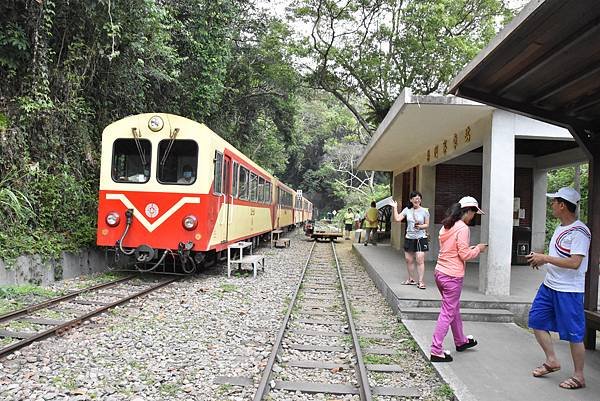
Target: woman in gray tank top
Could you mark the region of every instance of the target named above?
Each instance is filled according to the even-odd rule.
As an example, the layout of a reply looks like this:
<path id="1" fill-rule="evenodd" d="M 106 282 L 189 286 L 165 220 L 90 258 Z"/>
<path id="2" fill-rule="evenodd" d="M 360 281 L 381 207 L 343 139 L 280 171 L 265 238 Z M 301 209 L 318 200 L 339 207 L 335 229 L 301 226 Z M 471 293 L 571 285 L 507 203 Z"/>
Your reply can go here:
<path id="1" fill-rule="evenodd" d="M 420 289 L 425 289 L 424 276 L 425 267 L 424 264 L 424 252 L 429 250 L 427 231 L 430 216 L 428 209 L 421 206 L 422 196 L 420 192 L 416 191 L 412 191 L 409 195 L 410 206 L 405 207 L 399 214 L 397 208 L 397 202 L 393 201 L 391 203 L 395 221 L 399 222 L 406 219 L 407 225 L 404 248 L 408 277 L 402 284 L 407 285 L 416 285 Z"/>

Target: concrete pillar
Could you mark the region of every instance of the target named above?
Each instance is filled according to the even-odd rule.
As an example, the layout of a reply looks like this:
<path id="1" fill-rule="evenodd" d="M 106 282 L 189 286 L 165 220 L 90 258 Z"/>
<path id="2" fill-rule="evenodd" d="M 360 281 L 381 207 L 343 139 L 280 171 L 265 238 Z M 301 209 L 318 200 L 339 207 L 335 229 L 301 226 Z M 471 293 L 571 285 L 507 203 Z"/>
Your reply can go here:
<path id="1" fill-rule="evenodd" d="M 430 215 L 429 230 L 428 228 L 430 247 L 430 251 L 425 253 L 425 261 L 431 261 L 436 260 L 438 252 L 438 233 L 435 228 L 434 224 L 435 212 L 435 192 L 436 170 L 436 166 L 420 166 L 419 169 L 417 188 L 423 196 L 423 201 L 422 203 L 424 207 L 428 208 Z"/>
<path id="2" fill-rule="evenodd" d="M 501 110 L 496 110 L 493 114 L 490 135 L 485 137 L 483 146 L 482 203 L 486 215 L 482 217 L 481 236 L 481 241 L 489 244 L 488 252 L 480 256 L 479 281 L 479 290 L 487 295 L 510 295 L 511 252 L 512 248 L 514 181 L 515 155 L 514 126 L 516 117 L 512 114 Z"/>
<path id="3" fill-rule="evenodd" d="M 532 214 L 531 218 L 532 224 L 532 235 L 531 250 L 538 252 L 543 252 L 545 243 L 546 227 L 547 196 L 546 198 L 548 181 L 547 176 L 547 170 L 543 169 L 535 169 L 533 173 L 533 195 Z"/>
<path id="4" fill-rule="evenodd" d="M 392 216 L 391 235 L 391 245 L 394 249 L 398 250 L 402 249 L 403 244 L 402 241 L 402 235 L 401 224 L 394 221 Z M 397 201 L 401 211 L 402 201 L 402 173 L 397 173 L 393 177 L 392 195 L 393 199 Z"/>

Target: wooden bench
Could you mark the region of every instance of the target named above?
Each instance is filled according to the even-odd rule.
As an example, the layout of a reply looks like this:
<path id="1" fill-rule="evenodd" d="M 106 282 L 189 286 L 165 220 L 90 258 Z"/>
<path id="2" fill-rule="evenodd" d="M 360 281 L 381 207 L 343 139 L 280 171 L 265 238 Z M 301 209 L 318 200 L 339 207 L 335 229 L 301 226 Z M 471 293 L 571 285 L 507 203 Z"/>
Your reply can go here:
<path id="1" fill-rule="evenodd" d="M 288 238 L 283 238 L 276 241 L 275 242 L 275 247 L 279 248 L 283 248 L 291 246 L 290 245 L 290 239 Z"/>
<path id="2" fill-rule="evenodd" d="M 600 330 L 600 311 L 595 311 L 585 310 L 586 322 L 586 337 L 585 341 L 586 345 L 586 348 L 591 349 L 595 349 L 596 341 L 596 331 Z"/>
<path id="3" fill-rule="evenodd" d="M 260 267 L 263 272 L 265 265 L 265 260 L 264 255 L 255 254 L 253 255 L 242 256 L 240 260 L 233 260 L 229 263 L 234 264 L 238 264 L 240 269 L 243 264 L 251 264 L 253 269 L 253 277 L 256 278 L 257 273 L 257 269 Z"/>

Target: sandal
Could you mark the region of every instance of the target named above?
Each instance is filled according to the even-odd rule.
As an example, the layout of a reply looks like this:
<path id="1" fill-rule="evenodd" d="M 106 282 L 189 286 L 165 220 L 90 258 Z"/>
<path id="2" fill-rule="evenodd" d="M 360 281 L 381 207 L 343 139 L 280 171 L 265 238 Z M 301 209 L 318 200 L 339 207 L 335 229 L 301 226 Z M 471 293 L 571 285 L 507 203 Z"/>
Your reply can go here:
<path id="1" fill-rule="evenodd" d="M 423 282 L 419 282 L 417 285 L 417 288 L 423 290 L 427 289 L 426 288 L 425 284 Z"/>
<path id="2" fill-rule="evenodd" d="M 578 389 L 585 388 L 585 383 L 580 381 L 575 377 L 570 377 L 559 384 L 559 388 L 560 387 L 564 389 Z"/>
<path id="3" fill-rule="evenodd" d="M 411 279 L 409 279 L 405 280 L 405 281 L 400 284 L 402 285 L 414 285 L 418 284 L 413 280 Z"/>
<path id="4" fill-rule="evenodd" d="M 534 377 L 541 377 L 546 375 L 560 370 L 560 366 L 558 367 L 552 367 L 549 365 L 545 363 L 544 363 L 540 366 L 535 368 L 532 373 Z"/>

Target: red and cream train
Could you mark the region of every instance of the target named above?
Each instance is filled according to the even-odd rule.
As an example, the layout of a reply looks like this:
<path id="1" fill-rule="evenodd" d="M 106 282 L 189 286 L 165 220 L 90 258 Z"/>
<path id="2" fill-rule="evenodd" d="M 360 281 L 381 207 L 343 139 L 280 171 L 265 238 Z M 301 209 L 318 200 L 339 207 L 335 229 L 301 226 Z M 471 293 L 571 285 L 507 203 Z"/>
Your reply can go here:
<path id="1" fill-rule="evenodd" d="M 272 231 L 300 224 L 312 218 L 313 207 L 311 202 L 267 172 L 204 125 L 176 115 L 157 113 L 130 116 L 110 124 L 103 130 L 98 215 L 97 244 L 114 252 L 115 261 L 120 265 L 135 264 L 139 270 L 151 270 L 169 263 L 182 265 L 185 272 L 192 272 L 198 263 L 218 258 L 228 245 L 243 240 L 258 242 L 259 237 Z"/>

